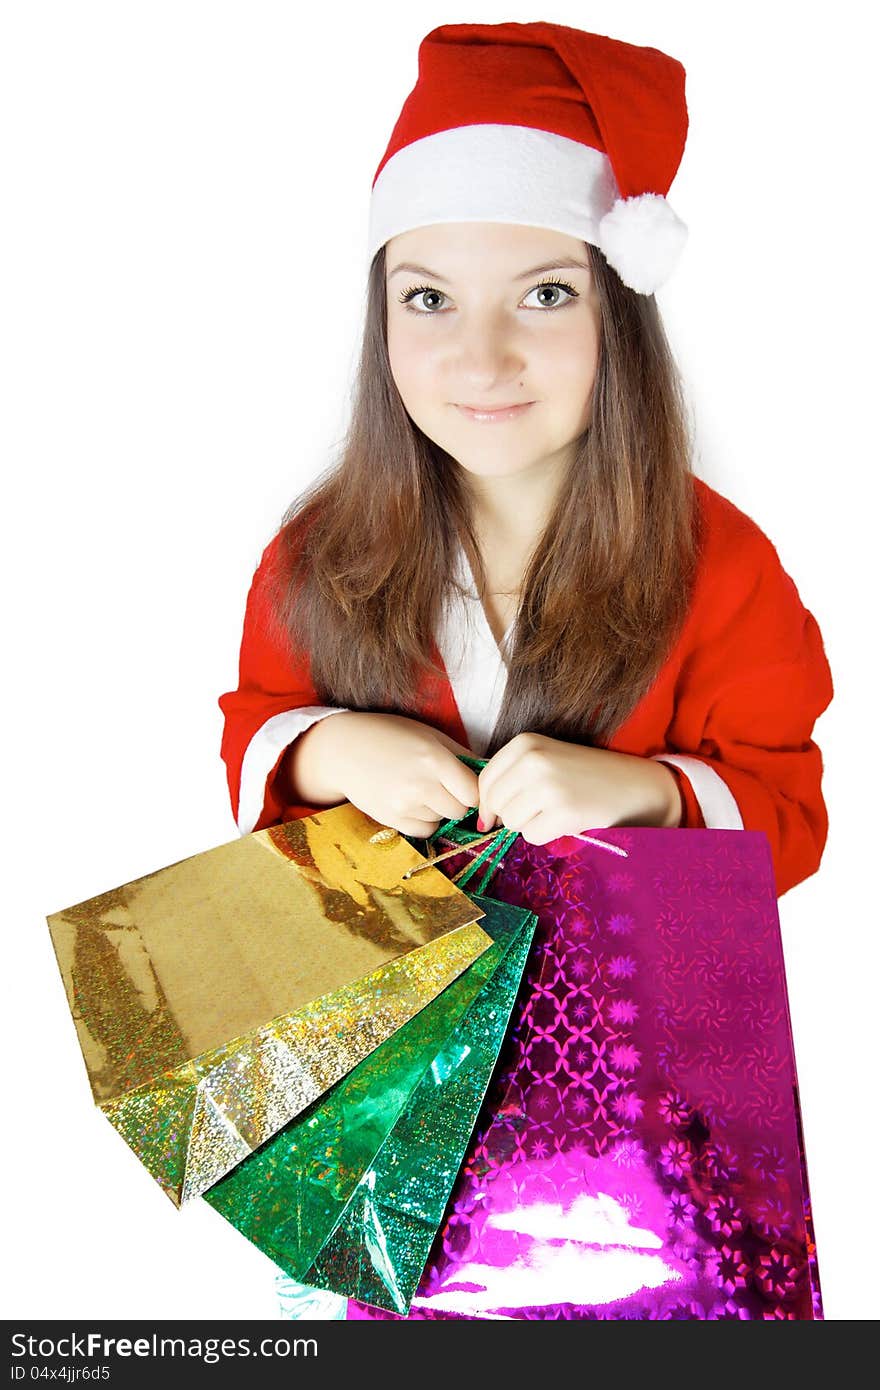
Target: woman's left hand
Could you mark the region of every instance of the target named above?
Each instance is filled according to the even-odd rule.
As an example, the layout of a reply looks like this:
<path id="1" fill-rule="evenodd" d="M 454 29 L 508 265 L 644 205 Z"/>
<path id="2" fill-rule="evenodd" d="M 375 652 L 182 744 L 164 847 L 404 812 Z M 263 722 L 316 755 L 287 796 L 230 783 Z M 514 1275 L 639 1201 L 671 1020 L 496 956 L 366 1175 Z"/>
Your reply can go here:
<path id="1" fill-rule="evenodd" d="M 680 825 L 681 804 L 677 781 L 667 766 L 649 758 L 574 744 L 533 733 L 520 733 L 495 753 L 478 777 L 480 828 L 491 829 L 497 820 L 508 829 L 519 831 L 530 844 L 542 845 L 562 836 L 577 834 L 588 829 L 627 825 L 671 827 Z"/>

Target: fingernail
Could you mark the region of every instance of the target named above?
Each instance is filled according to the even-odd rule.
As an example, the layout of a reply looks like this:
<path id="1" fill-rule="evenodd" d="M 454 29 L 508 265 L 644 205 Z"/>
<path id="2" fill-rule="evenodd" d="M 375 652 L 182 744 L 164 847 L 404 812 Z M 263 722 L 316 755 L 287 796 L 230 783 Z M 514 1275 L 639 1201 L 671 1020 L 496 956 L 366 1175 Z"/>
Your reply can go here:
<path id="1" fill-rule="evenodd" d="M 486 832 L 487 826 L 484 822 L 481 816 L 478 815 L 477 822 L 477 829 L 481 832 Z"/>

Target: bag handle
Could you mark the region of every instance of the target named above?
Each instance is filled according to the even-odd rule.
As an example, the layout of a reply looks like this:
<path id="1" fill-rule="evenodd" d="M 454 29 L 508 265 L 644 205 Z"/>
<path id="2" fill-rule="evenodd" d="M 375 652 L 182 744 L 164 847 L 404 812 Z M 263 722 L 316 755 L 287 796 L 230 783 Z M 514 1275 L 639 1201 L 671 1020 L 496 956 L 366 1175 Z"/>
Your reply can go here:
<path id="1" fill-rule="evenodd" d="M 476 812 L 474 807 L 468 810 L 464 816 L 447 820 L 425 841 L 429 854 L 428 862 L 409 869 L 402 876 L 405 880 L 428 867 L 433 867 L 442 860 L 461 853 L 462 849 L 484 844 L 484 849 L 450 880 L 463 888 L 481 867 L 486 865 L 478 884 L 470 889 L 473 894 L 484 894 L 495 871 L 520 833 L 503 826 L 487 833 L 474 834 L 473 829 L 463 824 Z M 572 837 L 627 858 L 629 853 L 621 847 L 580 832 Z M 459 753 L 459 759 L 478 773 L 489 760 Z M 443 838 L 456 840 L 456 847 L 439 854 L 432 853 L 435 842 Z"/>

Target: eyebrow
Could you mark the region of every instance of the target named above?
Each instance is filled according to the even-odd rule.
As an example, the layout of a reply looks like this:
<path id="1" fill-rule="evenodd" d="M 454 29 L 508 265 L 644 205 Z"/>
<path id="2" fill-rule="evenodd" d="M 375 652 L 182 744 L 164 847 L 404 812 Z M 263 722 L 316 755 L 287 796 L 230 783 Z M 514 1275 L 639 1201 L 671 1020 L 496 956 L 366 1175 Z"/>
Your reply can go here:
<path id="1" fill-rule="evenodd" d="M 517 280 L 523 280 L 535 275 L 559 269 L 577 269 L 590 270 L 589 264 L 571 257 L 563 257 L 530 268 L 512 279 Z M 406 272 L 425 276 L 430 279 L 451 283 L 441 275 L 425 267 L 413 263 L 403 262 L 389 272 L 389 278 L 401 272 Z"/>

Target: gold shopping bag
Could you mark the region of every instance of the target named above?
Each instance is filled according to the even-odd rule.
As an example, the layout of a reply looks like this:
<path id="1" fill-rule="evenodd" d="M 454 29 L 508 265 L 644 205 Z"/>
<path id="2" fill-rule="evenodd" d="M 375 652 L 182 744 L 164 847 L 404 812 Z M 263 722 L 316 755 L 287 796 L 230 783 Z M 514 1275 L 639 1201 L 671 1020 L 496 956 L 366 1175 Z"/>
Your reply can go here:
<path id="1" fill-rule="evenodd" d="M 404 880 L 406 870 L 426 861 L 406 839 L 346 803 L 211 849 L 48 917 L 54 947 L 96 1102 L 176 1205 L 201 1194 L 303 1110 L 437 995 L 492 944 L 476 920 L 485 914 L 439 870 L 430 868 Z"/>

